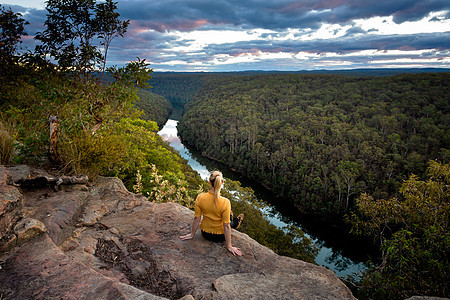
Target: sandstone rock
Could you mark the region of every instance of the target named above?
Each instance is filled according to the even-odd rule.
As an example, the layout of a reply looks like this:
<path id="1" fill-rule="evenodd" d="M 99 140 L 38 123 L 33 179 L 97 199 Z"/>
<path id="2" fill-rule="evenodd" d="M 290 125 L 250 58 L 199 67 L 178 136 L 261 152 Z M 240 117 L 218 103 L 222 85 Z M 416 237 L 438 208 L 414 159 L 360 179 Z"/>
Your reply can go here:
<path id="1" fill-rule="evenodd" d="M 204 240 L 198 232 L 194 240 L 182 241 L 179 236 L 190 231 L 193 214 L 189 209 L 173 203 L 157 204 L 146 201 L 144 197 L 129 193 L 118 178 L 99 178 L 88 190 L 69 189 L 59 193 L 46 189 L 24 192 L 23 201 L 30 218 L 38 219 L 47 227 L 47 232 L 23 245 L 0 257 L 3 267 L 0 271 L 0 294 L 9 299 L 26 299 L 30 298 L 53 299 L 161 299 L 306 299 L 354 299 L 350 291 L 333 272 L 309 263 L 277 255 L 269 249 L 259 244 L 243 233 L 233 230 L 232 234 L 233 244 L 243 251 L 243 257 L 232 256 L 221 243 L 214 243 Z"/>
<path id="2" fill-rule="evenodd" d="M 14 234 L 7 234 L 9 235 L 5 235 L 0 244 L 0 254 L 10 250 L 10 249 L 14 248 L 17 244 L 17 236 Z"/>
<path id="3" fill-rule="evenodd" d="M 163 290 L 162 296 L 174 298 L 191 294 L 194 298 L 215 299 L 293 299 L 297 298 L 314 299 L 353 299 L 351 293 L 334 273 L 328 270 L 308 263 L 276 255 L 273 251 L 260 245 L 244 234 L 233 230 L 233 243 L 242 249 L 245 256 L 235 257 L 228 253 L 222 243 L 217 244 L 206 241 L 199 234 L 193 241 L 182 241 L 177 237 L 189 231 L 194 212 L 174 203 L 158 204 L 146 202 L 132 212 L 118 211 L 102 218 L 101 221 L 107 228 L 114 227 L 120 232 L 123 244 L 127 249 L 128 255 L 115 244 L 102 241 L 101 246 L 108 248 L 113 255 L 109 257 L 100 253 L 95 253 L 111 269 L 124 273 L 130 282 L 137 282 L 145 272 L 145 266 L 149 265 L 146 277 L 160 282 L 159 289 Z M 156 292 L 149 284 L 140 287 L 152 293 Z M 95 233 L 90 229 L 85 232 L 87 238 Z M 140 263 L 141 258 L 147 263 Z"/>
<path id="4" fill-rule="evenodd" d="M 4 167 L 0 165 L 0 253 L 12 247 L 16 242 L 16 237 L 12 231 L 14 225 L 22 216 L 21 207 L 22 209 L 22 196 L 20 192 L 15 187 L 6 185 L 9 175 L 9 171 Z"/>
<path id="5" fill-rule="evenodd" d="M 51 182 L 55 182 L 56 178 L 45 171 L 41 169 L 33 169 L 26 165 L 19 165 L 17 166 L 8 167 L 10 174 L 11 183 L 16 185 L 20 185 L 26 187 L 30 187 L 30 188 L 43 186 Z"/>
<path id="6" fill-rule="evenodd" d="M 7 183 L 9 172 L 5 166 L 0 165 L 0 185 L 6 185 Z"/>
<path id="7" fill-rule="evenodd" d="M 415 296 L 411 297 L 405 300 L 448 300 L 449 298 L 434 297 L 426 296 Z"/>
<path id="8" fill-rule="evenodd" d="M 64 252 L 75 249 L 76 248 L 80 246 L 79 242 L 74 238 L 72 237 L 65 241 L 59 246 L 62 251 Z"/>
<path id="9" fill-rule="evenodd" d="M 25 244 L 12 256 L 4 262 L 0 275 L 0 294 L 6 299 L 129 299 L 147 299 L 151 300 L 164 299 L 150 294 L 126 284 L 108 278 L 78 262 L 68 259 L 45 233 L 32 243 Z"/>
<path id="10" fill-rule="evenodd" d="M 91 226 L 98 222 L 98 220 L 104 216 L 109 214 L 115 210 L 128 210 L 140 205 L 145 198 L 129 193 L 121 181 L 117 178 L 99 178 L 96 183 L 96 184 L 90 191 L 91 200 L 87 204 L 78 226 Z"/>
<path id="11" fill-rule="evenodd" d="M 120 232 L 117 228 L 113 227 L 109 229 L 111 233 L 116 234 L 114 235 L 119 235 L 120 233 Z"/>
<path id="12" fill-rule="evenodd" d="M 44 224 L 40 221 L 35 219 L 25 218 L 24 218 L 17 223 L 14 228 L 14 232 L 16 233 L 18 239 L 18 243 L 20 244 L 25 242 L 45 232 L 46 228 Z"/>
<path id="13" fill-rule="evenodd" d="M 20 165 L 16 166 L 7 167 L 10 173 L 10 184 L 21 185 L 19 186 L 30 188 L 42 187 L 46 185 L 53 185 L 57 186 L 61 185 L 80 184 L 86 184 L 88 181 L 88 176 L 84 175 L 68 176 L 55 176 L 51 175 L 47 172 L 41 169 L 31 168 L 26 165 Z"/>
<path id="14" fill-rule="evenodd" d="M 5 214 L 3 213 L 9 212 L 17 208 L 20 208 L 22 195 L 21 194 L 17 189 L 11 186 L 5 185 L 0 185 L 0 215 Z"/>
<path id="15" fill-rule="evenodd" d="M 21 216 L 20 205 L 21 207 L 21 196 L 18 191 L 11 187 L 7 186 L 0 186 L 0 239 L 2 239 L 12 228 L 14 224 L 18 221 Z"/>
<path id="16" fill-rule="evenodd" d="M 54 241 L 58 245 L 64 240 L 72 235 L 75 228 L 74 226 L 77 222 L 78 217 L 82 210 L 83 204 L 84 206 L 90 193 L 80 191 L 75 189 L 73 192 L 51 192 L 50 189 L 44 189 L 37 193 L 27 190 L 24 194 L 24 208 L 29 212 L 28 217 L 40 220 L 45 224 L 48 234 Z"/>
<path id="17" fill-rule="evenodd" d="M 9 175 L 9 184 L 12 184 L 21 180 L 23 180 L 29 177 L 31 173 L 31 170 L 29 166 L 25 165 L 17 165 L 19 166 L 14 166 L 8 167 Z"/>

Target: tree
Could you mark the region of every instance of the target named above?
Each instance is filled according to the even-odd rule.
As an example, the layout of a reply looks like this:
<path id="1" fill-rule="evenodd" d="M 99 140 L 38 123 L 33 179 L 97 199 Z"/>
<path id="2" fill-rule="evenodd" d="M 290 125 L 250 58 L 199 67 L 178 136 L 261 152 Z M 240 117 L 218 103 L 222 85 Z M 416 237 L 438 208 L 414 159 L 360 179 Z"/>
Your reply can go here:
<path id="1" fill-rule="evenodd" d="M 84 74 L 93 70 L 100 62 L 103 72 L 105 67 L 107 51 L 112 40 L 118 36 L 122 36 L 126 31 L 129 21 L 119 21 L 119 14 L 115 11 L 117 7 L 116 3 L 109 0 L 104 3 L 98 3 L 94 0 L 47 0 L 47 19 L 44 24 L 47 30 L 37 33 L 35 38 L 43 44 L 36 46 L 36 52 L 42 57 L 49 56 L 58 62 L 60 68 L 66 71 L 75 71 Z M 94 38 L 100 39 L 100 43 L 105 49 L 104 55 L 97 46 L 92 43 Z"/>
<path id="2" fill-rule="evenodd" d="M 116 12 L 117 6 L 117 2 L 113 2 L 112 0 L 108 0 L 105 2 L 97 4 L 96 9 L 96 19 L 95 17 L 96 31 L 98 32 L 98 36 L 101 40 L 100 45 L 104 47 L 104 52 L 102 56 L 102 69 L 101 84 L 103 80 L 106 65 L 106 61 L 109 47 L 113 39 L 120 36 L 121 38 L 126 33 L 130 20 L 122 21 L 118 19 L 120 15 Z"/>
<path id="3" fill-rule="evenodd" d="M 357 201 L 357 206 L 361 215 L 353 214 L 352 221 L 355 231 L 372 235 L 380 242 L 382 253 L 382 260 L 379 265 L 371 267 L 363 276 L 361 281 L 362 295 L 375 299 L 404 299 L 413 295 L 448 296 L 450 269 L 448 254 L 450 250 L 450 235 L 448 227 L 450 208 L 450 164 L 441 164 L 435 161 L 430 161 L 428 169 L 429 180 L 425 181 L 420 180 L 414 175 L 404 182 L 400 190 L 402 198 L 394 198 L 387 200 L 376 200 L 364 193 Z"/>
<path id="4" fill-rule="evenodd" d="M 64 70 L 70 69 L 77 71 L 85 72 L 91 69 L 100 55 L 99 50 L 90 43 L 95 34 L 95 28 L 92 15 L 95 5 L 95 0 L 83 0 L 79 1 L 73 0 L 48 0 L 46 9 L 48 10 L 47 19 L 44 24 L 47 28 L 45 31 L 37 33 L 35 39 L 43 43 L 40 45 L 36 46 L 36 52 L 43 56 L 49 55 L 57 61 L 60 67 Z"/>
<path id="5" fill-rule="evenodd" d="M 21 37 L 25 35 L 24 27 L 29 23 L 23 19 L 21 13 L 15 13 L 10 9 L 6 9 L 0 5 L 0 71 L 0 75 L 6 75 L 6 74 L 13 64 L 15 64 L 15 54 L 18 46 L 21 42 Z"/>
<path id="6" fill-rule="evenodd" d="M 25 68 L 18 62 L 22 60 L 23 55 L 18 53 L 18 49 L 21 42 L 21 37 L 26 35 L 24 29 L 28 22 L 23 19 L 21 13 L 15 13 L 9 8 L 8 10 L 0 5 L 0 83 L 0 111 L 2 111 L 8 107 L 10 103 L 14 103 L 18 101 L 17 97 L 15 97 L 14 91 L 23 84 L 20 79 L 26 72 Z"/>
<path id="7" fill-rule="evenodd" d="M 341 184 L 345 188 L 346 196 L 345 208 L 348 209 L 351 195 L 355 194 L 359 191 L 358 187 L 362 184 L 356 181 L 356 180 L 359 175 L 359 171 L 360 167 L 357 163 L 348 161 L 340 161 L 338 168 L 338 175 L 340 183 L 338 185 L 339 195 L 340 199 L 339 200 L 341 204 L 342 198 L 341 192 L 342 188 Z"/>

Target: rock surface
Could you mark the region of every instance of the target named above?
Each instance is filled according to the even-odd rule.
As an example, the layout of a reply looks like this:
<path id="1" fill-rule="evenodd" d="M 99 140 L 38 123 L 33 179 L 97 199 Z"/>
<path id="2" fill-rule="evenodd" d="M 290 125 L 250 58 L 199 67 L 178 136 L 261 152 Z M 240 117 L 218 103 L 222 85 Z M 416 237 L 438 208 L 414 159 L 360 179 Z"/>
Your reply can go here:
<path id="1" fill-rule="evenodd" d="M 99 178 L 93 185 L 70 185 L 59 191 L 47 185 L 20 190 L 7 184 L 7 169 L 0 167 L 0 203 L 9 203 L 10 195 L 18 193 L 22 205 L 10 205 L 0 213 L 0 222 L 5 219 L 9 233 L 15 235 L 16 240 L 9 241 L 11 247 L 0 250 L 0 298 L 5 299 L 259 299 L 354 299 L 350 291 L 332 271 L 301 261 L 277 255 L 269 249 L 257 243 L 245 234 L 232 230 L 233 244 L 243 251 L 243 257 L 236 257 L 227 252 L 222 243 L 214 243 L 204 240 L 198 231 L 195 240 L 181 241 L 178 236 L 189 232 L 194 212 L 175 203 L 158 204 L 147 201 L 145 197 L 129 193 L 118 178 Z M 4 217 L 11 214 L 20 216 L 14 219 Z M 24 177 L 12 174 L 8 177 Z"/>
<path id="2" fill-rule="evenodd" d="M 411 297 L 405 300 L 448 300 L 449 298 L 436 297 L 430 296 L 415 296 Z"/>

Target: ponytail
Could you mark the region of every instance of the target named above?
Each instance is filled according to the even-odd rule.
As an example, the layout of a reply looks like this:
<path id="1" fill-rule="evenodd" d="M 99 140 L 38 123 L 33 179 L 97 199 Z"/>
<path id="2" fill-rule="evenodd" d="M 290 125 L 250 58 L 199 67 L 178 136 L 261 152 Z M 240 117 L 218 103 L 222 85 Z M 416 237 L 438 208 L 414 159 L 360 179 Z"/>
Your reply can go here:
<path id="1" fill-rule="evenodd" d="M 214 207 L 216 207 L 218 199 L 219 199 L 220 191 L 222 187 L 223 180 L 223 176 L 221 172 L 219 171 L 212 171 L 210 175 L 209 180 L 211 184 L 214 188 Z"/>

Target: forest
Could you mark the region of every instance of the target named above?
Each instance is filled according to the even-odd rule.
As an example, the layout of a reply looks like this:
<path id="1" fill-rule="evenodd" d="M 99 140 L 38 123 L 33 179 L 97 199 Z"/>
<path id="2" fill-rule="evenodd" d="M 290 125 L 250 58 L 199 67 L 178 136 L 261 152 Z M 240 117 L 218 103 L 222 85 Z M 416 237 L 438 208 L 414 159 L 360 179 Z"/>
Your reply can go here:
<path id="1" fill-rule="evenodd" d="M 369 77 L 367 76 L 379 77 L 403 74 L 426 73 L 444 73 L 449 71 L 447 69 L 437 68 L 425 68 L 421 69 L 417 68 L 394 68 L 390 69 L 360 69 L 338 70 L 309 70 L 287 71 L 252 71 L 230 72 L 210 72 L 206 73 L 198 72 L 153 72 L 151 82 L 151 92 L 161 96 L 168 100 L 174 109 L 171 113 L 171 118 L 177 120 L 181 119 L 184 112 L 186 104 L 192 101 L 204 84 L 213 78 L 220 78 L 224 76 L 274 75 L 305 74 L 317 74 L 340 75 L 354 77 Z"/>
<path id="2" fill-rule="evenodd" d="M 163 127 L 172 111 L 172 105 L 167 99 L 163 97 L 153 93 L 147 89 L 140 89 L 136 91 L 138 98 L 134 105 L 143 112 L 142 119 L 155 121 L 160 129 Z"/>
<path id="3" fill-rule="evenodd" d="M 448 226 L 450 207 L 449 120 L 449 72 L 400 75 L 381 77 L 306 74 L 196 75 L 173 74 L 151 77 L 152 70 L 144 58 L 123 65 L 106 68 L 108 48 L 113 39 L 122 37 L 126 32 L 130 21 L 120 21 L 116 1 L 82 1 L 70 6 L 56 0 L 47 2 L 48 15 L 42 31 L 36 34 L 37 48 L 26 53 L 18 51 L 27 23 L 21 14 L 0 6 L 0 80 L 0 164 L 31 164 L 66 174 L 87 174 L 92 182 L 99 176 L 116 176 L 122 179 L 129 190 L 144 195 L 153 202 L 174 202 L 192 208 L 194 197 L 208 186 L 179 154 L 158 136 L 157 131 L 171 112 L 180 116 L 179 131 L 186 142 L 213 158 L 262 183 L 295 204 L 301 212 L 331 218 L 345 214 L 353 232 L 373 237 L 382 252 L 380 262 L 369 262 L 367 272 L 345 280 L 359 299 L 404 299 L 414 295 L 449 296 L 449 266 L 450 237 Z M 313 262 L 318 248 L 296 228 L 278 229 L 263 218 L 252 190 L 240 187 L 239 182 L 227 182 L 233 189 L 222 191 L 238 211 L 244 211 L 246 218 L 241 230 L 281 255 Z M 57 118 L 57 139 L 50 139 L 49 116 Z M 164 94 L 165 99 L 148 92 L 149 85 L 153 85 L 155 94 Z"/>
<path id="4" fill-rule="evenodd" d="M 405 299 L 412 295 L 436 295 L 448 297 L 450 266 L 447 258 L 450 248 L 450 234 L 448 228 L 450 208 L 450 163 L 449 72 L 439 73 L 405 74 L 383 77 L 328 75 L 271 74 L 246 76 L 213 76 L 206 78 L 201 88 L 185 106 L 185 112 L 178 127 L 182 140 L 200 150 L 204 155 L 219 161 L 260 182 L 280 195 L 284 201 L 291 201 L 301 213 L 330 220 L 343 218 L 352 226 L 351 233 L 371 237 L 380 250 L 380 258 L 367 263 L 368 269 L 361 274 L 347 277 L 346 281 L 359 299 Z"/>
<path id="5" fill-rule="evenodd" d="M 295 75 L 209 76 L 193 100 L 187 104 L 185 113 L 179 124 L 179 132 L 184 141 L 198 149 L 206 155 L 224 163 L 244 174 L 257 180 L 293 202 L 302 213 L 330 215 L 346 213 L 354 204 L 354 200 L 364 191 L 378 198 L 395 196 L 402 182 L 411 174 L 424 175 L 428 161 L 432 158 L 444 163 L 450 160 L 449 143 L 450 139 L 449 88 L 450 73 L 401 74 L 388 77 L 351 77 L 336 75 Z"/>
<path id="6" fill-rule="evenodd" d="M 22 15 L 0 5 L 0 28 L 6 35 L 0 35 L 0 165 L 28 164 L 63 174 L 87 174 L 91 183 L 99 176 L 115 176 L 121 179 L 130 191 L 146 196 L 152 202 L 174 202 L 192 209 L 196 196 L 201 192 L 206 191 L 209 186 L 168 143 L 164 141 L 157 133 L 167 120 L 172 109 L 171 103 L 164 98 L 149 91 L 153 71 L 144 59 L 130 62 L 121 67 L 116 66 L 105 68 L 106 54 L 99 49 L 107 43 L 104 39 L 125 34 L 128 22 L 118 20 L 119 15 L 115 13 L 116 3 L 111 1 L 103 2 L 87 1 L 81 6 L 68 6 L 59 1 L 52 1 L 47 8 L 49 15 L 46 25 L 47 29 L 38 35 L 40 43 L 35 51 L 23 54 L 17 51 L 27 23 Z M 260 243 L 281 254 L 312 262 L 317 252 L 315 245 L 296 228 L 291 228 L 287 233 L 273 225 L 264 217 L 258 208 L 253 191 L 239 187 L 239 182 L 230 182 L 234 191 L 223 190 L 235 208 L 246 212 L 246 222 L 241 229 Z M 56 137 L 51 144 L 50 136 L 49 115 L 56 119 Z M 97 45 L 85 40 L 87 33 L 92 41 L 101 41 Z M 60 36 L 59 29 L 63 29 L 67 36 Z M 248 200 L 240 203 L 238 195 Z M 79 14 L 84 14 L 90 18 L 79 18 Z M 105 14 L 111 18 L 100 17 Z"/>
<path id="7" fill-rule="evenodd" d="M 151 92 L 161 96 L 168 100 L 171 104 L 173 109 L 171 116 L 172 119 L 180 119 L 185 109 L 185 105 L 192 100 L 194 96 L 202 86 L 206 77 L 209 77 L 213 75 L 202 73 L 197 74 L 193 73 L 188 74 L 182 73 L 181 74 L 175 73 L 153 73 L 151 81 Z"/>

